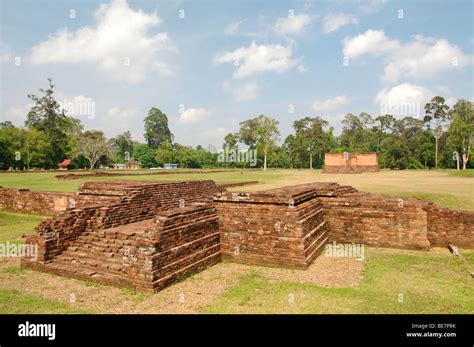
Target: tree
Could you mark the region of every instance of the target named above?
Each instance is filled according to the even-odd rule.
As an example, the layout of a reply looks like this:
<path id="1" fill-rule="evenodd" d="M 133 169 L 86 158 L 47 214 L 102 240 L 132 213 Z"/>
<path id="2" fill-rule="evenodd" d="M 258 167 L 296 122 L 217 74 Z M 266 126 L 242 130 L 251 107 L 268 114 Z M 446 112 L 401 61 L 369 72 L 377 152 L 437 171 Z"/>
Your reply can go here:
<path id="1" fill-rule="evenodd" d="M 158 109 L 153 107 L 149 111 L 145 119 L 144 118 L 145 126 L 145 131 L 144 136 L 147 142 L 149 147 L 153 149 L 157 149 L 160 144 L 165 140 L 172 144 L 173 140 L 173 136 L 168 126 L 168 119 L 167 115 L 163 113 Z"/>
<path id="2" fill-rule="evenodd" d="M 50 142 L 45 134 L 35 129 L 31 129 L 25 132 L 25 139 L 23 144 L 22 151 L 24 154 L 24 162 L 26 165 L 27 169 L 29 169 L 31 165 L 38 166 L 44 165 L 53 152 L 53 149 Z"/>
<path id="3" fill-rule="evenodd" d="M 115 161 L 123 163 L 125 161 L 130 159 L 133 152 L 133 146 L 134 146 L 132 138 L 130 131 L 127 131 L 111 139 L 110 142 L 112 146 L 116 151 L 116 156 Z"/>
<path id="4" fill-rule="evenodd" d="M 134 146 L 133 157 L 136 160 L 141 162 L 143 167 L 148 168 L 155 167 L 157 164 L 155 158 L 155 153 L 153 149 L 151 148 L 146 144 L 138 144 Z"/>
<path id="5" fill-rule="evenodd" d="M 155 153 L 155 157 L 157 164 L 162 165 L 168 163 L 173 163 L 175 159 L 175 154 L 172 145 L 166 140 L 162 142 L 158 148 Z"/>
<path id="6" fill-rule="evenodd" d="M 360 118 L 349 112 L 345 117 L 342 122 L 343 126 L 343 130 L 341 136 L 341 144 L 351 151 L 360 149 L 360 147 L 364 140 L 364 121 Z"/>
<path id="7" fill-rule="evenodd" d="M 6 127 L 0 129 L 0 168 L 5 169 L 15 168 L 20 169 L 24 167 L 24 158 L 21 152 L 25 138 L 25 130 L 14 127 Z"/>
<path id="8" fill-rule="evenodd" d="M 238 137 L 242 143 L 246 144 L 250 149 L 254 149 L 255 146 L 258 140 L 258 135 L 259 123 L 258 118 L 253 118 L 240 123 L 240 129 L 238 135 Z"/>
<path id="9" fill-rule="evenodd" d="M 460 162 L 462 159 L 462 168 L 466 170 L 472 147 L 474 132 L 474 108 L 473 103 L 462 99 L 457 101 L 450 113 L 452 120 L 448 130 L 448 144 L 454 151 L 458 171 L 460 168 Z"/>
<path id="10" fill-rule="evenodd" d="M 445 103 L 445 99 L 440 96 L 436 96 L 431 99 L 431 101 L 425 105 L 425 114 L 424 121 L 429 128 L 433 122 L 434 127 L 435 145 L 435 167 L 438 168 L 438 141 L 443 131 L 444 124 L 448 118 L 449 114 L 449 107 Z"/>
<path id="11" fill-rule="evenodd" d="M 53 96 L 54 92 L 54 86 L 51 79 L 48 79 L 49 84 L 47 89 L 40 88 L 40 92 L 45 95 L 39 96 L 32 94 L 27 96 L 35 103 L 28 114 L 25 124 L 28 128 L 32 128 L 44 133 L 48 138 L 53 150 L 52 156 L 47 166 L 52 167 L 58 162 L 62 161 L 69 154 L 72 149 L 70 146 L 70 137 L 76 135 L 82 130 L 82 126 L 80 120 L 66 116 L 63 110 Z"/>
<path id="12" fill-rule="evenodd" d="M 435 146 L 433 140 L 433 135 L 430 129 L 426 129 L 421 133 L 420 142 L 420 158 L 423 162 L 426 169 L 429 165 L 429 161 L 433 159 L 435 151 Z"/>
<path id="13" fill-rule="evenodd" d="M 104 135 L 102 131 L 96 130 L 89 130 L 77 136 L 77 149 L 76 156 L 83 155 L 89 162 L 89 168 L 92 169 L 94 168 L 96 164 L 102 156 L 110 155 L 111 151 L 111 148 Z"/>
<path id="14" fill-rule="evenodd" d="M 262 145 L 264 158 L 264 170 L 268 169 L 267 168 L 267 159 L 268 153 L 270 149 L 278 139 L 279 138 L 278 121 L 272 118 L 262 115 L 257 118 L 258 129 L 257 127 L 258 142 Z"/>
<path id="15" fill-rule="evenodd" d="M 297 151 L 302 162 L 309 153 L 310 161 L 309 168 L 313 169 L 313 155 L 318 157 L 317 158 L 321 161 L 322 155 L 324 153 L 328 150 L 328 137 L 324 130 L 328 123 L 319 117 L 312 118 L 310 117 L 306 117 L 302 119 L 294 121 L 293 126 L 295 130 L 295 138 L 293 144 Z M 318 167 L 322 162 L 318 162 Z"/>

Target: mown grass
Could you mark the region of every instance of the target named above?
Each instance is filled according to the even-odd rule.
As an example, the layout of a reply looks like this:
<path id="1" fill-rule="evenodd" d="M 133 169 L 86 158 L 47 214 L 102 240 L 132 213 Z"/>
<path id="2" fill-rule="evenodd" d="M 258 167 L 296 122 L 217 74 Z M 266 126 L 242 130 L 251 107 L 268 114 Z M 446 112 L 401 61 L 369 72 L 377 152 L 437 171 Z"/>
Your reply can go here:
<path id="1" fill-rule="evenodd" d="M 206 313 L 337 313 L 391 313 L 395 314 L 408 313 L 460 313 L 465 314 L 474 313 L 474 287 L 467 266 L 461 258 L 444 255 L 434 255 L 427 252 L 397 253 L 388 253 L 382 250 L 370 249 L 362 282 L 355 288 L 325 288 L 314 285 L 291 282 L 277 282 L 253 275 L 246 277 L 237 285 L 228 290 L 214 303 L 202 309 Z M 473 251 L 465 256 L 471 269 L 473 264 Z"/>
<path id="2" fill-rule="evenodd" d="M 150 181 L 173 181 L 207 179 L 214 180 L 218 183 L 223 183 L 245 181 L 260 181 L 259 185 L 245 186 L 232 188 L 232 190 L 253 191 L 303 183 L 316 182 L 335 182 L 345 185 L 351 185 L 360 190 L 380 194 L 386 194 L 401 197 L 413 197 L 433 202 L 443 207 L 467 210 L 474 210 L 474 170 L 457 171 L 453 170 L 412 170 L 398 171 L 382 170 L 376 173 L 350 174 L 322 174 L 320 170 L 270 169 L 266 172 L 259 170 L 244 170 L 243 174 L 238 171 L 231 170 L 224 172 L 200 173 L 196 169 L 196 173 L 157 175 L 86 178 L 75 180 L 57 180 L 55 176 L 63 173 L 54 172 L 0 173 L 0 186 L 15 188 L 26 188 L 34 190 L 75 192 L 82 183 L 89 181 L 131 180 Z M 147 172 L 143 170 L 134 172 L 136 174 Z"/>
<path id="3" fill-rule="evenodd" d="M 12 243 L 21 243 L 25 242 L 21 239 L 21 235 L 33 233 L 34 229 L 45 217 L 37 215 L 22 214 L 6 212 L 0 210 L 0 243 L 4 243 L 8 241 Z"/>
<path id="4" fill-rule="evenodd" d="M 6 289 L 0 288 L 0 314 L 71 314 L 88 313 L 83 311 L 72 308 L 66 304 L 52 300 L 45 299 L 34 295 L 25 294 L 13 289 Z"/>

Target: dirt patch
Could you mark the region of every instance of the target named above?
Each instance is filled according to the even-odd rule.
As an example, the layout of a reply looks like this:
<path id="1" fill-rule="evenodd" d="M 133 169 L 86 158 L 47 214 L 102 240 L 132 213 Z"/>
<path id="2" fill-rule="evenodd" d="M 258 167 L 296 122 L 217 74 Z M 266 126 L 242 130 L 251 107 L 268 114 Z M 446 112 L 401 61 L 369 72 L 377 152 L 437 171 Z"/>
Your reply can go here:
<path id="1" fill-rule="evenodd" d="M 321 255 L 311 264 L 307 270 L 294 270 L 275 268 L 259 268 L 258 273 L 262 276 L 274 281 L 287 281 L 303 283 L 314 284 L 325 287 L 337 288 L 346 287 L 352 287 L 359 284 L 363 277 L 364 266 L 363 261 L 359 261 L 354 258 L 328 257 Z"/>
<path id="2" fill-rule="evenodd" d="M 124 289 L 52 275 L 40 272 L 24 269 L 18 269 L 20 265 L 19 260 L 14 258 L 0 260 L 0 288 L 16 289 L 23 293 L 34 295 L 68 304 L 73 308 L 96 313 L 199 313 L 202 308 L 214 302 L 222 294 L 231 287 L 239 283 L 242 278 L 253 274 L 257 274 L 270 280 L 278 282 L 286 281 L 315 284 L 326 287 L 341 287 L 354 286 L 362 279 L 363 263 L 353 259 L 319 256 L 307 270 L 294 270 L 244 265 L 224 262 L 211 267 L 206 270 L 155 294 L 138 292 L 128 289 Z"/>

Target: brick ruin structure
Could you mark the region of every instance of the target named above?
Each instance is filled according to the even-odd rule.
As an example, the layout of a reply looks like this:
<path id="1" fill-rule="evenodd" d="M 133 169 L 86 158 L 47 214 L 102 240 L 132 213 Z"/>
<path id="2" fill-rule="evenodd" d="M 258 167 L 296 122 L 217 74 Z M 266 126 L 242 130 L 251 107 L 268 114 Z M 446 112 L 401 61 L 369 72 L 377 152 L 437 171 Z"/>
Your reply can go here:
<path id="1" fill-rule="evenodd" d="M 378 172 L 379 170 L 377 153 L 371 152 L 366 153 L 362 152 L 354 153 L 345 152 L 343 153 L 325 153 L 325 163 L 322 173 L 351 173 L 374 172 Z"/>
<path id="2" fill-rule="evenodd" d="M 75 195 L 68 196 L 69 205 L 51 218 L 42 222 L 36 229 L 36 233 L 27 238 L 27 243 L 38 245 L 38 258 L 22 258 L 22 266 L 65 276 L 95 281 L 147 291 L 156 291 L 219 262 L 223 259 L 234 262 L 304 269 L 321 253 L 327 242 L 359 243 L 371 246 L 416 249 L 423 249 L 433 246 L 445 247 L 452 243 L 460 247 L 474 248 L 474 213 L 439 208 L 430 203 L 417 200 L 404 200 L 360 192 L 353 188 L 332 183 L 313 183 L 255 192 L 231 192 L 209 180 L 177 182 L 91 182 L 83 184 Z M 14 191 L 12 197 L 25 196 Z M 0 207 L 7 205 L 0 198 Z M 19 206 L 18 202 L 9 205 Z"/>

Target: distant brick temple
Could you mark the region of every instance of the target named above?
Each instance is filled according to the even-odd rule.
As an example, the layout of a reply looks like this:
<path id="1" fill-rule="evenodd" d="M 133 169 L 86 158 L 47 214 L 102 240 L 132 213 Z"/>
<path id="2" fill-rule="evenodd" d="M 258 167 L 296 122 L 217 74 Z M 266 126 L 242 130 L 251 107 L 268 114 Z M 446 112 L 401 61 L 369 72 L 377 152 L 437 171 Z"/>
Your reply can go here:
<path id="1" fill-rule="evenodd" d="M 346 152 L 342 153 L 325 153 L 325 165 L 322 173 L 351 173 L 374 172 L 380 171 L 379 170 L 377 153 L 373 152 L 355 152 L 353 153 Z"/>

